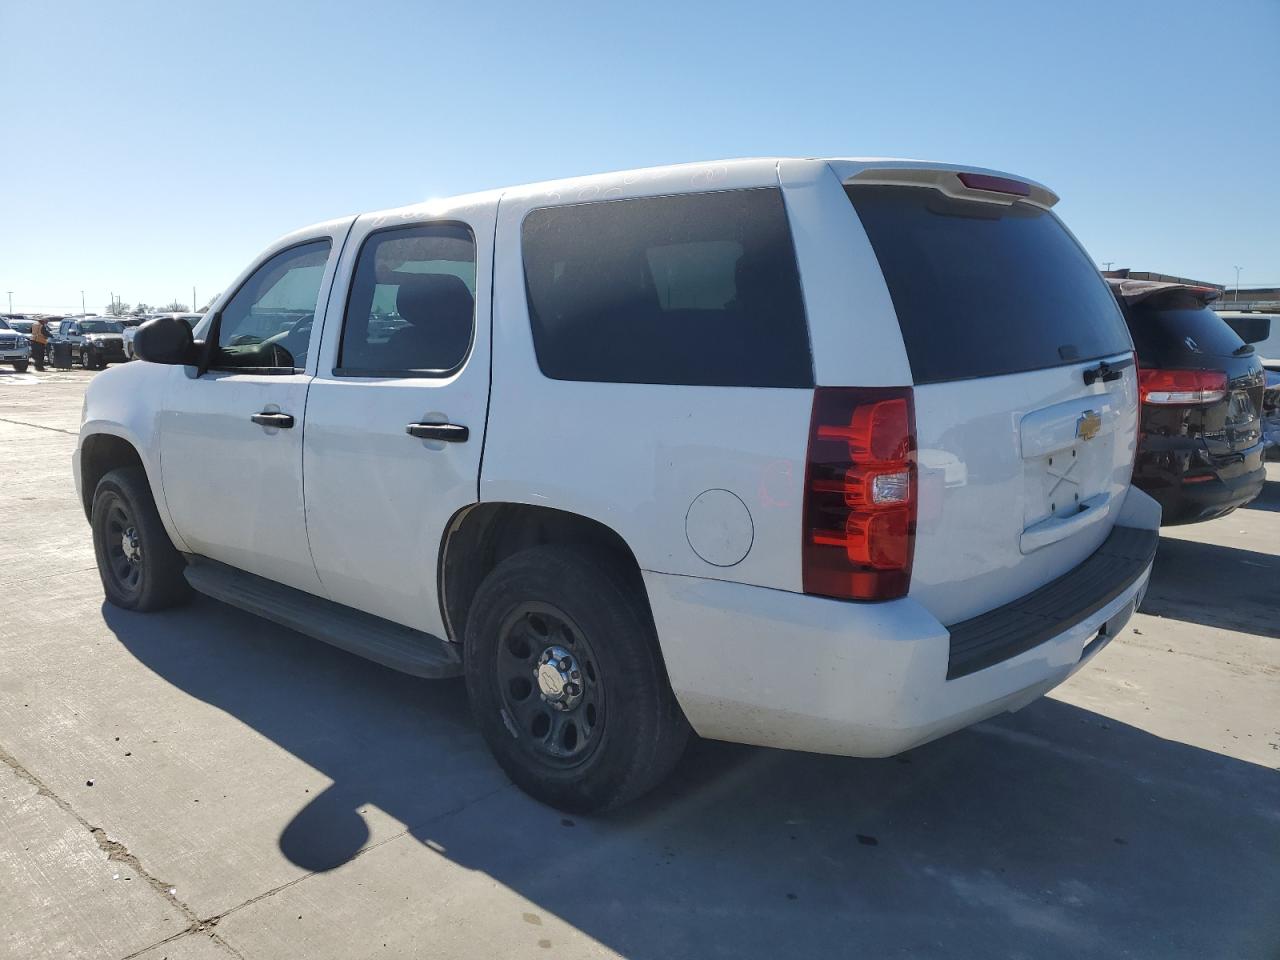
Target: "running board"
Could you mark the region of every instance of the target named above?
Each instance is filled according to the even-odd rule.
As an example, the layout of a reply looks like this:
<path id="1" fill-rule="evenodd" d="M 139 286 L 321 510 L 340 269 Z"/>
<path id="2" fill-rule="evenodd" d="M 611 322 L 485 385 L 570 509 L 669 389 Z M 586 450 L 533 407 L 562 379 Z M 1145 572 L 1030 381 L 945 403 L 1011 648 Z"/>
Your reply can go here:
<path id="1" fill-rule="evenodd" d="M 462 672 L 461 658 L 455 646 L 434 636 L 274 582 L 216 561 L 188 555 L 185 576 L 192 587 L 200 593 L 403 673 L 435 679 L 459 676 Z"/>

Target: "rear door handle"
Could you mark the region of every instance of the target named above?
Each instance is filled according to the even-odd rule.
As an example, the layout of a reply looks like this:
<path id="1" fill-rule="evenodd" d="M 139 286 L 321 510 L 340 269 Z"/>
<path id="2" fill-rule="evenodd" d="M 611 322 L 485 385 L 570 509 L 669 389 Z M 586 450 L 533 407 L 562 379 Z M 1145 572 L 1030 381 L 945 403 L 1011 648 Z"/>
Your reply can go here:
<path id="1" fill-rule="evenodd" d="M 466 442 L 469 437 L 469 430 L 467 426 L 448 423 L 435 424 L 419 423 L 412 423 L 407 425 L 405 429 L 407 434 L 414 438 L 452 442 Z"/>
<path id="2" fill-rule="evenodd" d="M 252 421 L 263 426 L 286 429 L 294 427 L 295 418 L 291 415 L 285 413 L 264 411 L 251 416 Z"/>
<path id="3" fill-rule="evenodd" d="M 1133 365 L 1134 361 L 1131 357 L 1111 363 L 1103 361 L 1096 367 L 1083 371 L 1083 377 L 1085 385 L 1092 385 L 1095 381 L 1110 382 L 1121 378 L 1123 370 Z"/>

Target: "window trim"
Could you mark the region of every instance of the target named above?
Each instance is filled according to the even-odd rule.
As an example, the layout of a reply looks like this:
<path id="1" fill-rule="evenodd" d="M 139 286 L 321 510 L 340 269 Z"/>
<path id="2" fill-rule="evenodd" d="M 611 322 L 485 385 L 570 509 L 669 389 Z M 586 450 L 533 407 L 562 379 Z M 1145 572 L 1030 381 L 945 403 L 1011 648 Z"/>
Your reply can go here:
<path id="1" fill-rule="evenodd" d="M 354 258 L 343 303 L 342 317 L 337 336 L 337 352 L 331 374 L 334 378 L 383 380 L 392 379 L 448 379 L 460 372 L 466 365 L 474 351 L 479 323 L 478 282 L 476 291 L 473 295 L 473 305 L 471 333 L 467 348 L 456 365 L 446 369 L 406 369 L 374 370 L 341 366 L 345 334 L 356 277 L 366 245 L 374 238 L 384 234 L 427 227 L 454 226 L 465 228 L 470 238 L 477 281 L 479 276 L 479 248 L 474 228 L 465 221 L 451 218 L 426 220 L 381 227 L 370 231 L 362 240 Z"/>
<path id="2" fill-rule="evenodd" d="M 327 270 L 335 248 L 334 237 L 328 233 L 300 240 L 268 254 L 255 263 L 245 278 L 222 302 L 223 306 L 215 311 L 204 347 L 202 360 L 196 365 L 201 377 L 210 372 L 229 374 L 272 375 L 294 375 L 306 373 L 305 367 L 214 367 L 213 362 L 218 346 L 218 342 L 225 305 L 231 302 L 266 264 L 277 257 L 302 247 L 321 242 L 328 243 L 328 254 L 324 265 Z M 324 308 L 320 296 L 324 286 L 324 278 L 322 272 L 321 289 L 317 291 L 316 314 L 321 314 Z M 321 318 L 313 315 L 313 325 Z"/>

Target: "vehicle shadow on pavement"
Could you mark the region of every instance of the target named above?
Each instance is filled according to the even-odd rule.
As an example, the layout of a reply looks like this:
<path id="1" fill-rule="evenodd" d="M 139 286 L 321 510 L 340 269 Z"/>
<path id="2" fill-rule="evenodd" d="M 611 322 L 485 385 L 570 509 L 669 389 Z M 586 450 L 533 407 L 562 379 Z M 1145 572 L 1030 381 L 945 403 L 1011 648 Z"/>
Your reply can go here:
<path id="1" fill-rule="evenodd" d="M 1037 956 L 1274 957 L 1280 945 L 1280 773 L 1160 737 L 1051 698 L 890 760 L 853 760 L 696 741 L 668 784 L 632 807 L 601 817 L 565 817 L 510 788 L 494 790 L 496 768 L 470 722 L 461 681 L 430 682 L 403 676 L 203 598 L 189 608 L 145 617 L 103 606 L 105 621 L 135 658 L 180 689 L 232 715 L 331 779 L 334 784 L 279 827 L 279 849 L 293 863 L 313 872 L 339 868 L 353 859 L 369 837 L 357 808 L 373 804 L 406 825 L 414 837 L 464 868 L 481 872 L 611 949 L 634 958 L 737 956 Z M 387 922 L 414 923 L 408 903 Z"/>
<path id="2" fill-rule="evenodd" d="M 1157 550 L 1151 582 L 1141 608 L 1144 613 L 1267 637 L 1280 639 L 1280 621 L 1276 615 L 1276 585 L 1280 583 L 1280 555 L 1163 536 Z"/>
<path id="3" fill-rule="evenodd" d="M 1258 510 L 1270 512 L 1280 512 L 1280 480 L 1266 480 L 1260 495 L 1241 509 L 1248 510 Z"/>

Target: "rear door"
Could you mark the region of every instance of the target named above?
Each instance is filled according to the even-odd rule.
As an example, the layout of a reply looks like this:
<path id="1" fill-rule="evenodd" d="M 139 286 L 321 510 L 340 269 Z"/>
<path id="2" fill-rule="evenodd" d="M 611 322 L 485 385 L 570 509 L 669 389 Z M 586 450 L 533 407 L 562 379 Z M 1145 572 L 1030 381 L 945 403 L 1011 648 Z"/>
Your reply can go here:
<path id="1" fill-rule="evenodd" d="M 1015 599 L 1075 567 L 1099 546 L 1110 530 L 1129 483 L 1134 455 L 1138 401 L 1131 342 L 1117 305 L 1090 259 L 1048 207 L 1057 198 L 1041 188 L 1010 180 L 975 180 L 982 188 L 970 188 L 953 172 L 917 171 L 919 185 L 900 171 L 886 177 L 873 172 L 846 180 L 846 193 L 870 241 L 893 303 L 914 382 L 920 487 L 911 594 L 944 623 L 958 622 Z"/>
<path id="2" fill-rule="evenodd" d="M 432 215 L 410 211 L 405 217 L 363 216 L 356 222 L 338 268 L 317 376 L 311 387 L 307 406 L 304 457 L 307 524 L 313 558 L 330 599 L 442 638 L 446 636 L 437 595 L 437 564 L 443 535 L 456 511 L 476 501 L 489 389 L 490 290 L 496 201 Z"/>

